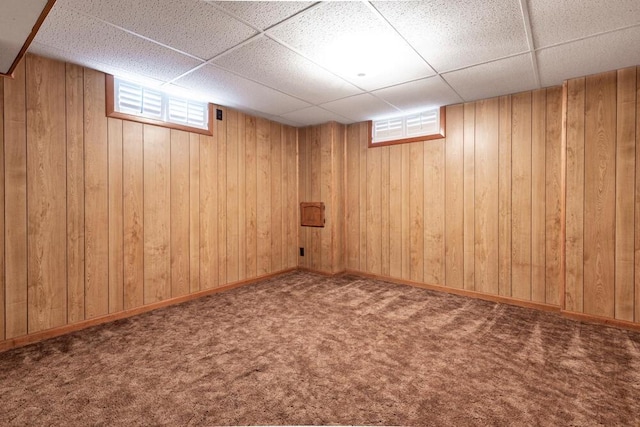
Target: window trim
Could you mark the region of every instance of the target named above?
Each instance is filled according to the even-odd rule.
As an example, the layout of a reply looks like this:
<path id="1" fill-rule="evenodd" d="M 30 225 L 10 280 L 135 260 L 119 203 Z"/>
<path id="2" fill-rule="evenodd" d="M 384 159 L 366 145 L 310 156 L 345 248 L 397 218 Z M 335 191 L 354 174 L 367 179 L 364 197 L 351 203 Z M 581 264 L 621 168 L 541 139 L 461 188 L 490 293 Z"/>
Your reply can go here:
<path id="1" fill-rule="evenodd" d="M 373 121 L 368 121 L 368 148 L 381 147 L 400 144 L 425 141 L 445 138 L 446 118 L 446 107 L 442 106 L 439 110 L 440 120 L 440 129 L 438 133 L 436 133 L 418 136 L 378 142 L 373 142 Z"/>
<path id="2" fill-rule="evenodd" d="M 208 102 L 208 129 L 201 128 L 175 123 L 124 113 L 119 112 L 115 110 L 115 81 L 114 76 L 110 74 L 106 74 L 106 117 L 114 118 L 147 124 L 155 125 L 167 128 L 185 131 L 209 136 L 213 136 L 214 116 L 214 105 Z"/>

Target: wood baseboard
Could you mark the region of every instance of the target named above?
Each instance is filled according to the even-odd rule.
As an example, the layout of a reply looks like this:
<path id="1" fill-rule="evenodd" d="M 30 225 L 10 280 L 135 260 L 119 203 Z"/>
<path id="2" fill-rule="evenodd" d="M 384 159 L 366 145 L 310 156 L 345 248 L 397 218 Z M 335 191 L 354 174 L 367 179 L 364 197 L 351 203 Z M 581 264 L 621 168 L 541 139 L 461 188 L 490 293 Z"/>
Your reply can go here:
<path id="1" fill-rule="evenodd" d="M 346 273 L 390 282 L 400 284 L 406 285 L 442 292 L 494 302 L 502 303 L 506 304 L 535 309 L 543 311 L 560 313 L 562 309 L 558 306 L 518 299 L 503 296 L 486 294 L 480 292 L 429 284 L 379 275 L 372 274 L 355 270 L 346 270 Z"/>
<path id="2" fill-rule="evenodd" d="M 335 273 L 312 269 L 304 267 L 298 267 L 297 270 L 300 271 L 313 273 L 329 277 L 333 277 L 342 275 L 346 273 L 346 269 Z"/>
<path id="3" fill-rule="evenodd" d="M 251 284 L 289 272 L 297 270 L 294 268 L 290 268 L 273 273 L 231 283 L 215 288 L 203 290 L 190 294 L 161 301 L 135 308 L 114 313 L 43 331 L 10 339 L 0 342 L 0 352 L 23 346 L 66 334 L 91 327 L 121 319 L 130 317 L 161 308 L 185 302 Z"/>
<path id="4" fill-rule="evenodd" d="M 586 323 L 591 323 L 608 326 L 635 331 L 640 331 L 640 324 L 623 320 L 609 318 L 605 317 L 574 312 L 572 311 L 562 310 L 561 312 L 563 316 L 572 320 L 578 321 Z"/>

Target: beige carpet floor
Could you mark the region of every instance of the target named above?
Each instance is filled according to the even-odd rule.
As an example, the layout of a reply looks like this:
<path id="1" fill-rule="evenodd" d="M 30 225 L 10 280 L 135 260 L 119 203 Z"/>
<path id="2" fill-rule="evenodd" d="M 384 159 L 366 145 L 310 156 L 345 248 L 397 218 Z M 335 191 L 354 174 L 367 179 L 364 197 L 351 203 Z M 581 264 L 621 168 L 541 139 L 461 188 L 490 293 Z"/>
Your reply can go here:
<path id="1" fill-rule="evenodd" d="M 0 425 L 128 426 L 143 425 L 299 425 L 310 424 L 383 425 L 544 425 L 621 425 L 640 425 L 640 333 L 579 323 L 551 314 L 351 276 L 328 278 L 299 271 L 262 282 L 0 354 Z"/>

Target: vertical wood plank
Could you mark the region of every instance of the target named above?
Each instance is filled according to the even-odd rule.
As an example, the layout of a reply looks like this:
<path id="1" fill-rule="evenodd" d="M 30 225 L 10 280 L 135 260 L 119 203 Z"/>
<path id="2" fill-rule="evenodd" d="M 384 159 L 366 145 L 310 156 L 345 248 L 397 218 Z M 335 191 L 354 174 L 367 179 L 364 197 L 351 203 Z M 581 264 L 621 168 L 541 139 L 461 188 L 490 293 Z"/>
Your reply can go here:
<path id="1" fill-rule="evenodd" d="M 512 96 L 512 214 L 511 219 L 512 235 L 512 297 L 525 300 L 531 300 L 531 216 L 532 196 L 531 192 L 532 166 L 531 157 L 532 153 L 531 138 L 532 117 L 531 112 L 532 96 L 530 91 Z"/>
<path id="2" fill-rule="evenodd" d="M 200 285 L 202 290 L 216 287 L 218 282 L 218 221 L 217 217 L 218 207 L 218 189 L 216 172 L 217 168 L 217 146 L 215 137 L 200 135 L 200 142 L 200 256 Z"/>
<path id="3" fill-rule="evenodd" d="M 568 80 L 567 118 L 566 189 L 566 259 L 565 310 L 576 312 L 583 312 L 583 289 L 584 257 L 583 253 L 584 231 L 584 153 L 585 109 L 585 78 Z"/>
<path id="4" fill-rule="evenodd" d="M 367 176 L 366 187 L 366 249 L 367 257 L 366 272 L 379 275 L 381 274 L 381 258 L 382 254 L 381 233 L 381 166 L 381 155 L 382 153 L 380 148 L 372 148 L 368 150 L 366 157 L 366 172 Z"/>
<path id="5" fill-rule="evenodd" d="M 499 168 L 498 166 L 499 180 L 498 184 L 499 192 L 499 236 L 498 240 L 499 252 L 498 256 L 499 262 L 499 294 L 503 296 L 511 296 L 511 273 L 512 259 L 511 236 L 512 226 L 511 219 L 512 215 L 511 206 L 512 151 L 512 132 L 512 126 L 511 119 L 512 115 L 511 102 L 511 96 L 500 97 L 499 126 Z"/>
<path id="6" fill-rule="evenodd" d="M 358 134 L 359 128 L 357 124 L 347 126 L 347 168 L 346 172 L 347 176 L 347 186 L 346 190 L 347 194 L 346 219 L 347 226 L 346 230 L 347 248 L 347 268 L 353 270 L 360 270 L 359 257 L 360 214 L 359 193 L 360 186 L 359 179 L 360 175 L 359 158 L 360 150 L 358 138 Z"/>
<path id="7" fill-rule="evenodd" d="M 231 110 L 227 110 L 227 129 L 226 138 L 227 142 L 226 159 L 226 182 L 227 204 L 226 208 L 227 226 L 226 259 L 227 281 L 231 283 L 239 280 L 239 260 L 240 256 L 239 249 L 239 215 L 240 211 L 239 202 L 239 188 L 238 184 L 239 180 L 238 174 L 239 168 L 238 156 L 239 152 L 239 116 L 237 111 Z"/>
<path id="8" fill-rule="evenodd" d="M 282 192 L 282 125 L 275 122 L 270 122 L 270 171 L 271 187 L 269 190 L 271 193 L 271 244 L 270 252 L 271 258 L 271 271 L 278 271 L 282 270 L 283 249 L 282 244 L 282 201 L 283 197 Z"/>
<path id="9" fill-rule="evenodd" d="M 475 269 L 474 265 L 475 259 L 475 188 L 474 184 L 475 168 L 475 117 L 476 113 L 475 108 L 475 103 L 464 103 L 463 134 L 464 170 L 464 228 L 464 289 L 471 290 L 475 290 Z"/>
<path id="10" fill-rule="evenodd" d="M 246 164 L 245 169 L 246 191 L 245 198 L 246 220 L 246 278 L 255 277 L 257 274 L 257 138 L 256 119 L 250 116 L 246 116 L 245 121 L 246 137 L 245 162 Z"/>
<path id="11" fill-rule="evenodd" d="M 309 201 L 307 186 L 308 188 L 309 172 L 309 165 L 307 161 L 308 151 L 307 128 L 300 128 L 298 131 L 298 146 L 299 180 L 299 202 Z M 308 231 L 308 227 L 299 226 L 298 231 L 298 246 L 304 249 L 307 255 L 309 251 L 306 245 Z M 305 256 L 298 256 L 298 267 L 308 268 L 307 261 L 309 257 Z M 300 215 L 299 210 L 297 206 L 297 219 Z"/>
<path id="12" fill-rule="evenodd" d="M 256 118 L 256 129 L 257 139 L 256 143 L 257 151 L 257 209 L 259 209 L 257 216 L 257 275 L 263 275 L 271 272 L 271 257 L 270 253 L 271 249 L 271 185 L 270 162 L 270 122 L 262 118 Z"/>
<path id="13" fill-rule="evenodd" d="M 237 237 L 238 255 L 238 262 L 237 269 L 238 273 L 237 280 L 244 280 L 246 277 L 246 229 L 245 225 L 246 219 L 246 205 L 245 201 L 246 187 L 246 170 L 245 166 L 246 148 L 246 139 L 245 114 L 238 112 L 237 123 L 238 128 L 237 143 L 237 151 L 235 160 L 237 167 L 237 197 L 235 201 L 238 207 L 237 220 L 238 233 Z M 295 242 L 292 243 L 295 247 Z"/>
<path id="14" fill-rule="evenodd" d="M 84 251 L 85 247 L 84 234 L 84 191 L 85 187 L 84 176 L 84 123 L 83 100 L 83 84 L 84 72 L 82 66 L 66 64 L 66 105 L 67 181 L 67 212 L 66 216 L 67 226 L 67 305 L 68 309 L 67 320 L 70 324 L 84 320 L 85 312 L 85 303 L 84 282 L 85 274 Z"/>
<path id="15" fill-rule="evenodd" d="M 28 333 L 36 332 L 67 324 L 66 250 L 59 248 L 60 243 L 66 240 L 66 141 L 65 110 L 65 63 L 29 55 L 26 58 L 27 155 L 28 256 Z"/>
<path id="16" fill-rule="evenodd" d="M 310 174 L 308 195 L 312 201 L 322 201 L 322 157 L 321 134 L 321 125 L 310 127 L 307 136 L 309 143 L 308 158 L 307 163 Z M 315 270 L 320 270 L 322 265 L 322 244 L 323 230 L 317 227 L 309 227 L 307 236 L 308 256 L 307 266 Z"/>
<path id="17" fill-rule="evenodd" d="M 616 110 L 616 72 L 610 72 L 586 78 L 585 158 L 585 200 L 584 285 L 584 311 L 588 314 L 609 317 L 614 317 L 615 261 L 614 255 L 615 247 L 615 174 Z"/>
<path id="18" fill-rule="evenodd" d="M 410 242 L 410 277 L 412 281 L 424 282 L 424 143 L 417 142 L 409 144 L 410 150 L 409 169 L 410 173 L 409 188 L 409 198 L 410 224 L 409 228 Z"/>
<path id="19" fill-rule="evenodd" d="M 289 253 L 288 260 L 288 268 L 294 268 L 297 266 L 298 254 L 298 211 L 298 190 L 300 181 L 298 167 L 298 150 L 297 129 L 292 127 L 288 127 L 285 151 L 287 154 L 289 177 L 287 198 L 288 196 L 288 232 L 287 230 L 288 238 Z"/>
<path id="20" fill-rule="evenodd" d="M 16 68 L 13 79 L 3 79 L 4 85 L 4 106 L 12 106 L 4 110 L 5 144 L 4 150 L 5 172 L 5 298 L 6 310 L 5 317 L 6 339 L 17 337 L 27 334 L 27 156 L 26 133 L 26 82 L 25 61 L 21 61 Z"/>
<path id="21" fill-rule="evenodd" d="M 464 108 L 462 104 L 448 106 L 446 110 L 445 173 L 445 270 L 446 286 L 456 288 L 464 288 Z"/>
<path id="22" fill-rule="evenodd" d="M 390 267 L 389 276 L 397 278 L 402 277 L 402 254 L 403 250 L 402 245 L 402 178 L 403 174 L 402 165 L 402 145 L 395 145 L 390 147 L 390 155 L 389 200 L 390 229 L 389 234 Z"/>
<path id="23" fill-rule="evenodd" d="M 5 246 L 4 242 L 5 234 L 5 194 L 4 139 L 4 83 L 0 80 L 0 212 L 3 212 L 0 216 L 0 341 L 5 340 Z"/>
<path id="24" fill-rule="evenodd" d="M 444 285 L 445 281 L 445 203 L 445 139 L 424 142 L 424 179 L 425 183 L 424 194 L 424 282 L 429 284 Z"/>
<path id="25" fill-rule="evenodd" d="M 332 231 L 335 227 L 335 219 L 333 214 L 336 208 L 333 203 L 332 195 L 334 190 L 332 184 L 332 177 L 333 173 L 332 166 L 332 124 L 328 123 L 317 127 L 318 131 L 320 148 L 319 165 L 320 173 L 320 193 L 319 200 L 325 202 L 326 212 L 325 219 L 326 221 L 325 228 L 318 230 L 320 237 L 319 255 L 320 262 L 317 267 L 320 271 L 331 272 L 333 263 L 332 256 L 332 248 L 333 244 L 332 235 Z"/>
<path id="26" fill-rule="evenodd" d="M 562 141 L 561 137 L 562 127 L 562 87 L 547 88 L 546 121 L 546 146 L 545 150 L 546 178 L 545 190 L 546 194 L 545 207 L 546 211 L 545 230 L 546 247 L 545 254 L 545 286 L 546 290 L 545 303 L 552 305 L 560 305 L 561 288 L 561 248 L 562 244 L 561 223 L 561 193 L 562 189 L 561 174 Z"/>
<path id="27" fill-rule="evenodd" d="M 402 266 L 402 278 L 407 280 L 411 278 L 410 233 L 410 154 L 410 144 L 402 144 L 402 160 L 401 207 L 401 226 Z"/>
<path id="28" fill-rule="evenodd" d="M 634 239 L 635 231 L 634 220 L 635 192 L 628 191 L 635 186 L 636 163 L 636 91 L 637 76 L 636 67 L 617 71 L 617 76 L 616 173 L 616 180 L 615 247 L 615 318 L 628 321 L 634 321 Z"/>
<path id="29" fill-rule="evenodd" d="M 144 169 L 144 303 L 148 304 L 169 298 L 171 294 L 170 206 L 171 173 L 170 168 L 171 149 L 169 129 L 148 125 L 143 125 Z"/>
<path id="30" fill-rule="evenodd" d="M 217 243 L 218 249 L 218 285 L 221 286 L 227 283 L 227 190 L 227 160 L 226 153 L 228 144 L 226 131 L 228 119 L 228 110 L 222 107 L 218 107 L 223 113 L 224 120 L 220 121 L 214 132 L 217 132 L 217 150 L 218 148 L 217 165 L 218 203 L 218 239 Z"/>
<path id="31" fill-rule="evenodd" d="M 546 230 L 545 226 L 546 216 L 546 189 L 545 185 L 546 177 L 546 89 L 533 91 L 532 98 L 532 149 L 531 153 L 532 171 L 531 191 L 532 197 L 531 230 L 531 300 L 538 302 L 545 302 L 546 296 L 546 275 L 545 270 L 546 264 Z"/>
<path id="32" fill-rule="evenodd" d="M 123 269 L 124 255 L 123 246 L 123 120 L 108 118 L 108 181 L 109 204 L 109 313 L 121 312 L 124 306 Z"/>
<path id="33" fill-rule="evenodd" d="M 385 276 L 390 276 L 390 147 L 379 147 L 381 154 L 381 210 L 380 214 L 381 226 L 381 274 Z"/>
<path id="34" fill-rule="evenodd" d="M 200 184 L 200 139 L 198 134 L 190 133 L 189 138 L 189 201 L 190 205 L 189 210 L 189 249 L 190 259 L 189 263 L 190 279 L 190 293 L 200 291 Z"/>
<path id="35" fill-rule="evenodd" d="M 367 126 L 371 126 L 369 122 L 358 124 L 357 136 L 359 151 L 359 197 L 360 223 L 359 228 L 360 232 L 359 241 L 359 262 L 361 271 L 367 271 L 368 264 L 367 257 L 367 241 L 368 237 L 367 214 L 367 200 L 368 182 L 367 169 L 369 152 L 366 139 L 367 134 Z M 407 275 L 409 271 L 407 262 Z M 408 173 L 408 167 L 406 172 Z"/>
<path id="36" fill-rule="evenodd" d="M 85 315 L 87 319 L 104 315 L 109 312 L 108 274 L 109 270 L 108 197 L 108 151 L 107 120 L 105 116 L 105 74 L 85 68 L 84 77 L 84 103 L 85 177 Z"/>
<path id="37" fill-rule="evenodd" d="M 190 292 L 190 215 L 189 211 L 190 203 L 189 169 L 190 163 L 190 138 L 187 132 L 171 130 L 170 135 L 170 258 L 171 280 L 171 297 L 186 295 Z"/>
<path id="38" fill-rule="evenodd" d="M 123 121 L 123 140 L 127 142 L 123 144 L 123 211 L 124 247 L 124 306 L 125 310 L 142 306 L 144 302 L 144 213 L 143 194 L 144 190 L 143 179 L 143 124 L 127 121 Z"/>
<path id="39" fill-rule="evenodd" d="M 332 123 L 331 128 L 333 129 L 332 144 L 332 153 L 331 157 L 332 165 L 332 204 L 334 208 L 332 211 L 334 226 L 332 229 L 332 257 L 331 272 L 336 273 L 344 271 L 346 267 L 345 258 L 345 218 L 344 214 L 345 210 L 345 185 L 344 181 L 345 173 L 345 148 L 346 128 L 343 124 Z"/>
<path id="40" fill-rule="evenodd" d="M 498 217 L 499 197 L 498 193 L 499 119 L 499 102 L 497 98 L 476 102 L 475 167 L 475 290 L 483 293 L 498 294 L 498 244 L 499 222 Z"/>
<path id="41" fill-rule="evenodd" d="M 635 242 L 634 246 L 635 254 L 635 270 L 634 275 L 635 291 L 634 308 L 635 306 L 634 321 L 640 322 L 640 175 L 640 171 L 636 171 L 635 182 Z M 636 160 L 635 162 L 636 168 L 640 167 L 640 80 L 640 67 L 636 67 L 637 78 L 636 85 Z"/>

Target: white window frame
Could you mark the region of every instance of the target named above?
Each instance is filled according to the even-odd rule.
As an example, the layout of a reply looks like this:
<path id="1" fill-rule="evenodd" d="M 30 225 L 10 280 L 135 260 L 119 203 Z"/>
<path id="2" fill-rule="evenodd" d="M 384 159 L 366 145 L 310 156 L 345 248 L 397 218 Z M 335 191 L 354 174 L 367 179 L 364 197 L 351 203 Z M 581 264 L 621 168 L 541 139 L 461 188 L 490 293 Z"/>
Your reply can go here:
<path id="1" fill-rule="evenodd" d="M 404 143 L 444 138 L 445 136 L 445 107 L 438 107 L 428 110 L 403 116 L 374 121 L 371 122 L 371 128 L 370 147 L 383 146 Z M 416 126 L 411 126 L 413 122 Z"/>
<path id="2" fill-rule="evenodd" d="M 107 102 L 107 116 L 127 120 L 134 121 L 213 136 L 213 105 L 205 102 L 192 100 L 166 93 L 154 88 L 150 88 L 138 83 L 131 82 L 108 74 L 106 78 Z M 145 99 L 151 101 L 146 105 Z"/>

